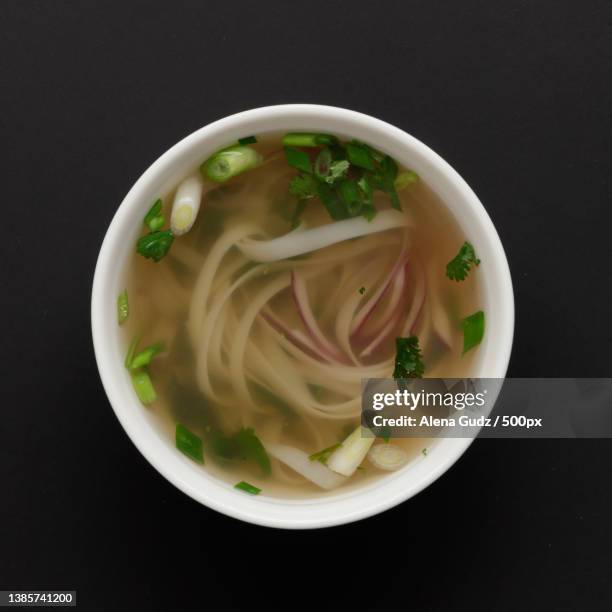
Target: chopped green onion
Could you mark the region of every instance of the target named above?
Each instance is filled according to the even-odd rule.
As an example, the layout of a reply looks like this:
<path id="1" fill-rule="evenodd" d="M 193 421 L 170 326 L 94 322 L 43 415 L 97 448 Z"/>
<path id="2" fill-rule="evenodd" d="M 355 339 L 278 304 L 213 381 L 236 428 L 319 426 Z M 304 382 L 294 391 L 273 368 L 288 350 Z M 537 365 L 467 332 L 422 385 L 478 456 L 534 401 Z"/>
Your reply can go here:
<path id="1" fill-rule="evenodd" d="M 127 290 L 125 290 L 117 297 L 117 306 L 118 324 L 121 325 L 128 319 L 129 313 L 129 307 Z"/>
<path id="2" fill-rule="evenodd" d="M 464 354 L 479 344 L 483 338 L 485 330 L 485 316 L 483 311 L 478 311 L 462 320 L 462 325 L 464 336 L 463 354 Z"/>
<path id="3" fill-rule="evenodd" d="M 376 438 L 360 425 L 359 425 L 328 458 L 326 465 L 333 471 L 347 477 L 351 476 L 362 462 Z"/>
<path id="4" fill-rule="evenodd" d="M 409 459 L 407 452 L 400 447 L 391 443 L 374 445 L 370 450 L 368 454 L 369 461 L 377 468 L 384 471 L 396 471 L 407 463 Z"/>
<path id="5" fill-rule="evenodd" d="M 352 142 L 346 144 L 346 150 L 349 161 L 354 165 L 369 170 L 374 170 L 374 165 L 372 157 L 368 148 L 357 142 Z"/>
<path id="6" fill-rule="evenodd" d="M 283 138 L 283 146 L 300 147 L 310 147 L 327 146 L 336 144 L 337 140 L 334 136 L 326 134 L 298 133 L 288 133 Z"/>
<path id="7" fill-rule="evenodd" d="M 318 461 L 323 464 L 327 464 L 326 463 L 329 457 L 334 451 L 342 445 L 340 442 L 337 443 L 326 448 L 320 451 L 314 453 L 309 456 L 310 461 Z"/>
<path id="8" fill-rule="evenodd" d="M 246 145 L 253 144 L 257 143 L 257 138 L 254 136 L 248 136 L 238 140 L 239 145 L 243 146 Z"/>
<path id="9" fill-rule="evenodd" d="M 258 495 L 261 491 L 261 489 L 244 481 L 241 481 L 234 486 L 234 488 L 245 492 L 252 495 Z"/>
<path id="10" fill-rule="evenodd" d="M 289 165 L 296 168 L 301 171 L 308 173 L 312 173 L 312 169 L 310 159 L 307 153 L 305 152 L 289 146 L 285 146 L 284 148 L 287 161 Z"/>
<path id="11" fill-rule="evenodd" d="M 199 463 L 204 463 L 202 439 L 182 425 L 177 423 L 175 436 L 176 448 L 193 460 Z"/>
<path id="12" fill-rule="evenodd" d="M 346 208 L 334 190 L 326 183 L 321 182 L 317 187 L 317 193 L 320 199 L 326 208 L 332 219 L 337 220 L 342 220 L 349 217 Z"/>
<path id="13" fill-rule="evenodd" d="M 399 191 L 410 185 L 418 182 L 419 178 L 417 174 L 413 171 L 409 170 L 399 174 L 394 182 L 395 188 L 398 192 Z"/>
<path id="14" fill-rule="evenodd" d="M 358 290 L 361 295 L 364 295 L 366 291 L 366 288 L 363 286 L 358 289 L 360 290 Z"/>
<path id="15" fill-rule="evenodd" d="M 191 176 L 182 182 L 177 188 L 172 207 L 170 223 L 172 232 L 174 236 L 180 236 L 188 232 L 192 227 L 195 221 L 199 211 L 202 197 L 203 187 L 203 180 L 198 176 Z"/>
<path id="16" fill-rule="evenodd" d="M 147 347 L 132 358 L 129 368 L 133 370 L 149 365 L 152 360 L 156 355 L 165 350 L 165 346 L 162 342 L 158 342 Z"/>
<path id="17" fill-rule="evenodd" d="M 163 226 L 165 221 L 162 213 L 162 209 L 163 203 L 161 199 L 157 199 L 152 206 L 145 216 L 144 220 L 144 224 L 153 232 L 160 230 Z"/>
<path id="18" fill-rule="evenodd" d="M 140 237 L 137 243 L 137 252 L 146 258 L 152 259 L 156 262 L 160 261 L 167 253 L 171 246 L 174 238 L 170 229 L 163 231 L 158 231 Z"/>
<path id="19" fill-rule="evenodd" d="M 360 213 L 362 205 L 358 186 L 356 182 L 347 179 L 340 181 L 338 192 L 348 212 L 351 216 L 355 216 Z"/>
<path id="20" fill-rule="evenodd" d="M 127 369 L 131 368 L 132 361 L 139 341 L 139 337 L 137 335 L 132 341 L 129 346 L 124 363 L 124 364 Z"/>
<path id="21" fill-rule="evenodd" d="M 235 145 L 222 150 L 214 154 L 201 165 L 200 170 L 204 177 L 216 182 L 223 182 L 241 173 L 259 166 L 262 162 L 262 156 L 254 149 L 247 146 Z"/>
<path id="22" fill-rule="evenodd" d="M 158 398 L 151 380 L 147 372 L 143 370 L 139 370 L 131 373 L 131 378 L 134 389 L 138 397 L 143 404 L 148 405 L 155 401 Z"/>
<path id="23" fill-rule="evenodd" d="M 264 446 L 256 435 L 252 428 L 244 428 L 235 433 L 232 437 L 233 444 L 234 443 L 239 457 L 245 460 L 254 462 L 258 465 L 264 474 L 269 474 L 271 470 L 270 460 Z"/>
<path id="24" fill-rule="evenodd" d="M 329 148 L 323 148 L 319 153 L 315 161 L 314 168 L 314 172 L 317 177 L 322 180 L 326 180 L 329 174 L 330 170 L 330 166 L 332 162 L 332 156 L 331 152 Z"/>

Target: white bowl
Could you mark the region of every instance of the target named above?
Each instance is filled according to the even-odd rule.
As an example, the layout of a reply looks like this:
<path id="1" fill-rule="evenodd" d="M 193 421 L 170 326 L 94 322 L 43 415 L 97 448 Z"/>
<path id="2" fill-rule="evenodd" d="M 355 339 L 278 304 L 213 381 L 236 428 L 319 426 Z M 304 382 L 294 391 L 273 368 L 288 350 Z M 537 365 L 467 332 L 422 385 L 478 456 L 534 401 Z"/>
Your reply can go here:
<path id="1" fill-rule="evenodd" d="M 505 376 L 511 350 L 514 326 L 514 305 L 512 285 L 507 260 L 496 230 L 478 198 L 453 168 L 424 144 L 397 128 L 369 116 L 340 108 L 302 104 L 265 107 L 232 115 L 202 128 L 180 141 L 153 163 L 132 187 L 117 211 L 104 239 L 96 266 L 92 296 L 92 333 L 99 372 L 109 400 L 121 424 L 141 453 L 165 478 L 197 501 L 224 514 L 252 523 L 281 528 L 316 528 L 352 522 L 379 513 L 412 497 L 442 475 L 468 448 L 471 439 L 441 439 L 431 449 L 427 457 L 414 461 L 401 470 L 360 488 L 311 499 L 279 499 L 262 495 L 253 497 L 234 490 L 231 485 L 215 478 L 176 450 L 172 439 L 160 430 L 155 420 L 137 399 L 123 364 L 124 352 L 120 330 L 116 321 L 116 298 L 125 285 L 126 268 L 142 226 L 142 219 L 153 200 L 176 184 L 186 172 L 220 148 L 247 135 L 283 131 L 308 131 L 327 132 L 364 141 L 394 157 L 401 165 L 414 169 L 450 209 L 468 239 L 473 243 L 482 262 L 480 267 L 483 307 L 487 317 L 487 329 L 474 365 L 474 377 L 501 378 Z"/>

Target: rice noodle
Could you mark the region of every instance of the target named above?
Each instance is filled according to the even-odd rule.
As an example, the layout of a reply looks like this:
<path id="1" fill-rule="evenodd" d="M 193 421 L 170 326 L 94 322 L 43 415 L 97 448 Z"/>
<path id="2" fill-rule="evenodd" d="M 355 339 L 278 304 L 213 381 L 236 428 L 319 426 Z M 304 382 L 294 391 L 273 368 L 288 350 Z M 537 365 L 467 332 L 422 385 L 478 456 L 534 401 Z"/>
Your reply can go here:
<path id="1" fill-rule="evenodd" d="M 407 216 L 395 210 L 389 209 L 378 213 L 371 222 L 362 217 L 356 217 L 301 231 L 294 231 L 272 240 L 258 240 L 250 238 L 244 238 L 237 241 L 237 246 L 249 259 L 259 262 L 267 262 L 276 261 L 305 254 L 346 240 L 395 228 L 407 226 Z"/>

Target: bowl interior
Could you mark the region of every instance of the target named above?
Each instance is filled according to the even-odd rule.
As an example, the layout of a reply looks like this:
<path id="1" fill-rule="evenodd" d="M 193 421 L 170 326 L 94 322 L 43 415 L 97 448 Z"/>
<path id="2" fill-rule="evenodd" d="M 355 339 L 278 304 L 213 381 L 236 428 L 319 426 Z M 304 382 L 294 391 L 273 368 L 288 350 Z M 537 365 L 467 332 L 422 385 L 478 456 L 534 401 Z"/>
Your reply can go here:
<path id="1" fill-rule="evenodd" d="M 484 208 L 470 188 L 448 164 L 422 143 L 395 127 L 365 115 L 337 108 L 308 105 L 285 105 L 248 111 L 222 119 L 195 132 L 170 149 L 151 165 L 130 190 L 113 218 L 103 243 L 96 268 L 92 297 L 92 330 L 97 362 L 103 384 L 118 419 L 139 450 L 162 475 L 190 496 L 210 507 L 231 516 L 258 524 L 288 528 L 320 527 L 349 522 L 380 512 L 410 497 L 432 482 L 457 460 L 470 444 L 471 439 L 439 439 L 425 457 L 417 458 L 402 469 L 363 487 L 311 499 L 280 499 L 261 495 L 256 498 L 237 493 L 229 484 L 215 478 L 176 451 L 166 432 L 161 431 L 155 418 L 138 402 L 123 364 L 123 340 L 116 322 L 115 299 L 125 285 L 127 266 L 142 224 L 142 218 L 157 195 L 166 192 L 182 178 L 188 169 L 197 165 L 216 150 L 246 135 L 283 131 L 319 131 L 362 140 L 391 155 L 403 166 L 414 169 L 450 210 L 468 240 L 474 244 L 482 262 L 480 267 L 483 308 L 487 314 L 487 332 L 474 363 L 476 377 L 501 378 L 505 376 L 512 343 L 514 320 L 514 302 L 508 264 L 498 235 Z"/>

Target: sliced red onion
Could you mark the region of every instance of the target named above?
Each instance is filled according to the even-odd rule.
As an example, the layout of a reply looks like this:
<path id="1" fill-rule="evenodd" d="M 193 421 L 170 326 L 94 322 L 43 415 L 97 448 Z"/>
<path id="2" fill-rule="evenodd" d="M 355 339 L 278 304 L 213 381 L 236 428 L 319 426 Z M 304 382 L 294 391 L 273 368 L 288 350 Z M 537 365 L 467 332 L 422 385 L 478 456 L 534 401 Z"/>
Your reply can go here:
<path id="1" fill-rule="evenodd" d="M 415 274 L 415 288 L 412 303 L 408 314 L 405 320 L 402 333 L 402 336 L 406 336 L 413 332 L 424 305 L 426 294 L 426 280 L 424 271 L 420 263 L 416 261 L 414 261 L 412 266 Z"/>
<path id="2" fill-rule="evenodd" d="M 400 312 L 396 311 L 393 315 L 365 349 L 360 352 L 360 357 L 369 357 L 373 352 L 389 335 L 398 323 L 400 316 Z"/>
<path id="3" fill-rule="evenodd" d="M 328 340 L 320 329 L 310 307 L 305 282 L 302 276 L 299 272 L 294 270 L 291 275 L 292 281 L 292 293 L 301 319 L 308 333 L 314 342 L 325 355 L 336 361 L 343 363 L 348 363 L 344 354 Z"/>
<path id="4" fill-rule="evenodd" d="M 351 326 L 351 337 L 359 332 L 367 321 L 376 307 L 380 302 L 391 284 L 394 278 L 405 265 L 405 250 L 403 249 L 399 255 L 397 260 L 387 277 L 374 294 L 356 315 Z"/>
<path id="5" fill-rule="evenodd" d="M 386 328 L 391 320 L 397 321 L 404 298 L 406 275 L 406 268 L 408 264 L 402 266 L 399 271 L 394 277 L 392 285 L 392 293 L 383 313 L 380 314 L 379 320 L 372 329 L 368 329 L 367 338 L 371 339 L 378 336 L 382 329 Z M 362 332 L 365 330 L 362 327 Z"/>
<path id="6" fill-rule="evenodd" d="M 267 310 L 262 310 L 261 315 L 271 327 L 284 336 L 298 348 L 316 360 L 335 364 L 335 360 L 328 356 L 307 336 L 302 333 L 301 330 L 291 329 L 283 322 Z"/>

